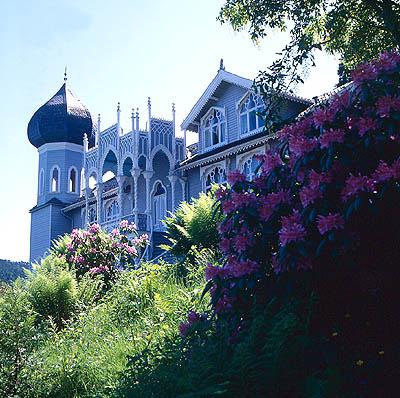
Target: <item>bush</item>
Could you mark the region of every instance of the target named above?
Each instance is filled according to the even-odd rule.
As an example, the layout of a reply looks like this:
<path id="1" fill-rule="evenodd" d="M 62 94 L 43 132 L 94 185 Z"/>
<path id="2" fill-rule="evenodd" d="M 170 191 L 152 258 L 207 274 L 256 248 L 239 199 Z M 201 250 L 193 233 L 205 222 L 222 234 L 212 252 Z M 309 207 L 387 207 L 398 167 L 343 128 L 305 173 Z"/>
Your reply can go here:
<path id="1" fill-rule="evenodd" d="M 172 245 L 162 247 L 168 250 L 179 259 L 183 259 L 187 257 L 192 261 L 196 257 L 196 253 L 205 249 L 210 249 L 214 252 L 218 251 L 219 237 L 217 226 L 222 219 L 221 215 L 216 215 L 214 207 L 215 203 L 214 190 L 206 194 L 201 193 L 198 198 L 193 198 L 190 203 L 182 202 L 177 209 L 174 214 L 164 220 L 166 227 L 167 236 Z"/>

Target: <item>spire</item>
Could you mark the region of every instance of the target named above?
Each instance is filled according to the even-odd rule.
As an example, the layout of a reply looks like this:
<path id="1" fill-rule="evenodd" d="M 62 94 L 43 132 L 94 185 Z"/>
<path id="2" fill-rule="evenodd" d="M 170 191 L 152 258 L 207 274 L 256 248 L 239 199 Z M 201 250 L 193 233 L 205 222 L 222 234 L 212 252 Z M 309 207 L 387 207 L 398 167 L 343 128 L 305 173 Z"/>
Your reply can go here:
<path id="1" fill-rule="evenodd" d="M 222 58 L 221 57 L 220 63 L 219 70 L 225 70 L 224 62 Z"/>
<path id="2" fill-rule="evenodd" d="M 64 81 L 66 84 L 67 78 L 67 66 L 65 66 L 64 73 Z"/>

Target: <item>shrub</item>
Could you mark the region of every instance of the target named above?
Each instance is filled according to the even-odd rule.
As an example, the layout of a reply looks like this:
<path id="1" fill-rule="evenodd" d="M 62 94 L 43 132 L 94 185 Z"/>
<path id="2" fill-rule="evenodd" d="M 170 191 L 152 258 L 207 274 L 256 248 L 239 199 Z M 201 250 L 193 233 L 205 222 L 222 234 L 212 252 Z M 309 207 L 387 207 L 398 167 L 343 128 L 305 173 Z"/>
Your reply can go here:
<path id="1" fill-rule="evenodd" d="M 188 257 L 192 260 L 196 256 L 196 252 L 206 249 L 210 249 L 214 252 L 218 250 L 219 236 L 217 226 L 221 219 L 221 215 L 215 215 L 214 207 L 215 203 L 213 191 L 206 194 L 201 193 L 198 198 L 193 198 L 190 203 L 182 202 L 177 209 L 174 214 L 164 220 L 166 227 L 167 236 L 171 243 L 169 246 L 162 246 L 180 259 Z"/>

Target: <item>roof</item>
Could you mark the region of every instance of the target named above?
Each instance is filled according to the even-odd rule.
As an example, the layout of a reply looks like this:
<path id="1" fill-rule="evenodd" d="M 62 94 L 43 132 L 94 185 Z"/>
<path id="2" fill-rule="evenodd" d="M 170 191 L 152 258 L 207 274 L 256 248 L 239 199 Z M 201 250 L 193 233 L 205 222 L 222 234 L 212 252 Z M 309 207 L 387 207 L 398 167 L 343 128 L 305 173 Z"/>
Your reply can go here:
<path id="1" fill-rule="evenodd" d="M 51 205 L 65 206 L 66 204 L 66 203 L 54 197 L 52 198 L 46 202 L 40 205 L 37 205 L 35 206 L 31 209 L 28 211 L 31 213 L 35 212 L 47 206 L 53 204 Z"/>
<path id="2" fill-rule="evenodd" d="M 32 117 L 28 125 L 28 137 L 31 144 L 38 148 L 43 144 L 57 142 L 65 142 L 83 145 L 83 137 L 85 132 L 89 138 L 90 144 L 94 139 L 94 124 L 89 110 L 74 95 L 65 81 L 64 83 L 53 97 L 37 110 Z"/>
<path id="3" fill-rule="evenodd" d="M 225 69 L 220 69 L 217 74 L 208 86 L 181 124 L 181 128 L 184 130 L 196 131 L 196 125 L 195 121 L 206 105 L 212 98 L 214 94 L 223 81 L 224 82 L 239 86 L 249 91 L 253 86 L 253 81 L 251 80 L 226 71 Z M 302 97 L 287 93 L 280 93 L 280 95 L 288 99 L 308 105 L 312 104 L 312 101 Z"/>

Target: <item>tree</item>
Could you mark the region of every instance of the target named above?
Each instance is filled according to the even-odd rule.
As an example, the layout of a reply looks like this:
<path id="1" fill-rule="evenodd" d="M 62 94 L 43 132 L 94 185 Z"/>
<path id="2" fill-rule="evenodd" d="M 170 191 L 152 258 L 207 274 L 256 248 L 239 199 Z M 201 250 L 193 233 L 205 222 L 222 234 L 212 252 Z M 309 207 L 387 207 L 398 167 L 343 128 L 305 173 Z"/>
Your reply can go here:
<path id="1" fill-rule="evenodd" d="M 258 86 L 263 87 L 262 91 L 292 91 L 292 87 L 303 82 L 302 77 L 305 68 L 315 65 L 315 50 L 324 50 L 331 54 L 338 55 L 344 68 L 348 72 L 361 63 L 369 61 L 377 56 L 380 52 L 400 47 L 400 4 L 398 0 L 226 0 L 220 11 L 218 19 L 223 23 L 230 23 L 236 31 L 248 28 L 252 41 L 256 42 L 263 38 L 268 37 L 270 30 L 289 31 L 290 40 L 281 53 L 279 58 L 270 66 L 268 71 L 261 72 L 257 80 Z"/>

